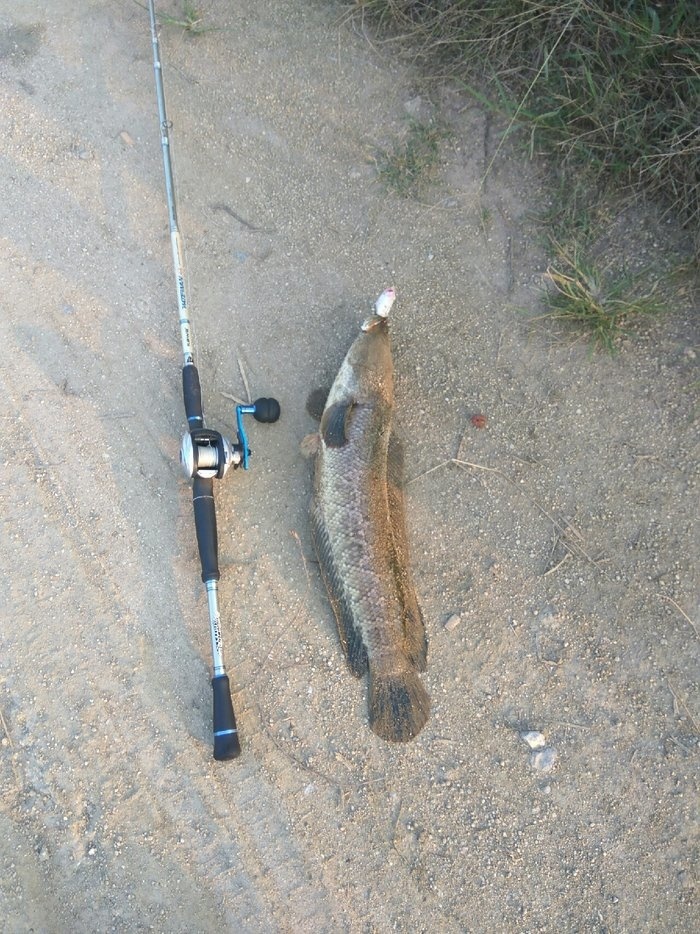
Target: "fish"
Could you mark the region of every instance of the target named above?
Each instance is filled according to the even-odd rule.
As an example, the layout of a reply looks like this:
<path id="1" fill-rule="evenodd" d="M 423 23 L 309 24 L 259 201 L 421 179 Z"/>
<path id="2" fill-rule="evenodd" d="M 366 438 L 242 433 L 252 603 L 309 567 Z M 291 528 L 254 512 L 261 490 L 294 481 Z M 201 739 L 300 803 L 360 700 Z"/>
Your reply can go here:
<path id="1" fill-rule="evenodd" d="M 396 294 L 392 288 L 382 293 L 346 355 L 328 395 L 321 418 L 315 461 L 311 510 L 311 533 L 320 569 L 337 624 L 339 639 L 351 671 L 358 679 L 367 674 L 369 724 L 374 733 L 386 741 L 400 743 L 414 739 L 430 717 L 430 698 L 419 676 L 427 667 L 427 640 L 424 621 L 411 574 L 402 485 L 403 459 L 401 446 L 391 430 L 394 405 L 393 370 L 388 318 Z"/>

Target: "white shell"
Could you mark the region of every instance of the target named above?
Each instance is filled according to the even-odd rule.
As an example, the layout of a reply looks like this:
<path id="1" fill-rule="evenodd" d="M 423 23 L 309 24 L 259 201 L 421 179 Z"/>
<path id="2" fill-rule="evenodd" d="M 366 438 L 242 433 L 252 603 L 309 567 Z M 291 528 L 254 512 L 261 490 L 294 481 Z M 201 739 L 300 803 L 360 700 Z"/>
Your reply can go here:
<path id="1" fill-rule="evenodd" d="M 538 731 L 527 731 L 520 733 L 520 738 L 525 741 L 530 748 L 534 750 L 545 748 L 546 742 L 544 735 Z"/>
<path id="2" fill-rule="evenodd" d="M 553 770 L 557 762 L 558 754 L 554 748 L 550 747 L 546 747 L 530 753 L 530 764 L 532 768 L 538 771 L 547 773 Z"/>

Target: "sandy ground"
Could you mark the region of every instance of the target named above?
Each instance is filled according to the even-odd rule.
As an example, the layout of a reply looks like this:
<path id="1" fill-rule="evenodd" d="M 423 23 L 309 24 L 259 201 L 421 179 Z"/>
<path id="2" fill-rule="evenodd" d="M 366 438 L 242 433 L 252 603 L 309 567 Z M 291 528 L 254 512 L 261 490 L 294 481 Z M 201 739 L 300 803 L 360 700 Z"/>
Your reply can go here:
<path id="1" fill-rule="evenodd" d="M 178 336 L 147 15 L 138 4 L 111 0 L 15 0 L 0 9 L 0 300 L 2 416 L 0 926 L 3 932 L 179 931 L 690 931 L 696 922 L 698 709 L 695 336 L 692 303 L 681 291 L 666 318 L 644 325 L 616 359 L 593 354 L 574 333 L 533 321 L 545 261 L 527 217 L 548 200 L 534 167 L 517 150 L 500 153 L 482 190 L 478 186 L 497 141 L 476 106 L 446 93 L 440 110 L 451 131 L 441 144 L 439 180 L 422 200 L 396 198 L 377 185 L 375 153 L 405 133 L 407 115 L 421 106 L 415 74 L 338 19 L 339 9 L 300 0 L 202 3 L 216 29 L 195 40 L 168 26 L 161 37 L 193 317 L 209 424 L 234 434 L 233 396 L 244 396 L 240 359 L 253 395 L 276 395 L 284 411 L 277 426 L 251 425 L 252 467 L 218 485 L 224 641 L 245 753 L 234 763 L 211 760 L 208 622 L 194 543 L 190 496 L 176 457 L 183 425 Z M 400 749 L 381 742 L 366 727 L 366 687 L 348 675 L 312 554 L 308 523 L 310 476 L 298 443 L 315 426 L 304 409 L 308 391 L 329 382 L 373 299 L 390 283 L 399 291 L 393 320 L 398 418 L 408 449 L 407 505 L 415 577 L 427 618 L 432 719 L 416 741 Z M 639 263 L 656 262 L 666 226 L 626 215 L 610 249 L 629 249 Z M 519 734 L 539 730 L 552 753 L 537 759 Z M 470 424 L 474 413 L 487 415 L 486 429 Z"/>

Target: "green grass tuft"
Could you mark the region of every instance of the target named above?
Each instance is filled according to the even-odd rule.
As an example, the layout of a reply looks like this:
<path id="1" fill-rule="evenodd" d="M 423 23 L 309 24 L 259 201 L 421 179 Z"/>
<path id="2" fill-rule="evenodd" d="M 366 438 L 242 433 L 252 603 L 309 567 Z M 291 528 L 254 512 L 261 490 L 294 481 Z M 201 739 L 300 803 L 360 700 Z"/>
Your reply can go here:
<path id="1" fill-rule="evenodd" d="M 545 274 L 548 286 L 544 296 L 544 303 L 548 310 L 544 317 L 568 321 L 584 329 L 590 336 L 592 348 L 615 353 L 619 339 L 625 333 L 631 320 L 643 315 L 660 314 L 663 309 L 662 303 L 656 299 L 655 286 L 645 291 L 640 290 L 641 278 L 602 272 L 578 251 L 571 253 L 559 246 L 554 261 Z"/>
<path id="2" fill-rule="evenodd" d="M 590 180 L 613 179 L 619 187 L 628 186 L 661 197 L 688 224 L 700 229 L 700 4 L 695 0 L 607 0 L 434 0 L 365 0 L 354 4 L 355 13 L 371 17 L 378 27 L 408 45 L 425 65 L 429 76 L 457 79 L 511 119 L 512 125 L 528 127 L 533 149 L 557 154 L 561 163 L 575 174 L 585 170 Z"/>
<path id="3" fill-rule="evenodd" d="M 204 24 L 205 15 L 189 0 L 183 0 L 182 5 L 182 14 L 174 16 L 167 14 L 159 13 L 158 16 L 165 24 L 181 28 L 187 35 L 194 36 L 199 36 L 213 29 Z"/>
<path id="4" fill-rule="evenodd" d="M 407 130 L 404 136 L 394 144 L 391 150 L 379 152 L 377 159 L 379 178 L 386 187 L 402 197 L 418 196 L 433 181 L 439 158 L 439 142 L 445 133 L 433 124 L 427 124 L 411 118 L 408 122 Z"/>

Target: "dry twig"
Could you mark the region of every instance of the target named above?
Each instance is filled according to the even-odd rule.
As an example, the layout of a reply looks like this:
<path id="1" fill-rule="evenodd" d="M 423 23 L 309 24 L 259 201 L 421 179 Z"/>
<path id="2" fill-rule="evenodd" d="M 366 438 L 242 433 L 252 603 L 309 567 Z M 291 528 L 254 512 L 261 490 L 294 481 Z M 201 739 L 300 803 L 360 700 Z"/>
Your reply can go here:
<path id="1" fill-rule="evenodd" d="M 662 599 L 666 600 L 674 606 L 680 613 L 693 629 L 697 637 L 699 634 L 696 625 L 693 621 L 677 602 L 667 595 L 663 594 L 657 595 Z"/>
<path id="2" fill-rule="evenodd" d="M 562 542 L 570 552 L 579 554 L 598 570 L 602 570 L 599 560 L 594 559 L 582 545 L 583 538 L 573 526 L 565 520 L 559 520 L 552 515 L 530 494 L 524 489 L 511 477 L 500 469 L 453 457 L 448 459 L 420 474 L 406 482 L 406 486 L 440 469 L 453 464 L 463 468 L 467 468 L 496 474 L 505 480 L 526 497 L 537 510 L 564 536 L 574 537 L 572 543 Z"/>

